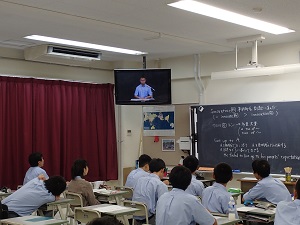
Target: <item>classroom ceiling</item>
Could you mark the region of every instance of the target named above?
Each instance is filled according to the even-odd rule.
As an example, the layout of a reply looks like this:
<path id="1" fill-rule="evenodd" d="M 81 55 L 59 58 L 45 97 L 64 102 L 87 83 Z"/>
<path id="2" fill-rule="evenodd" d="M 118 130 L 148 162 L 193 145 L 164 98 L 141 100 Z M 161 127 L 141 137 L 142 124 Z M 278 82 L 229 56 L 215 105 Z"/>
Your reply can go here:
<path id="1" fill-rule="evenodd" d="M 296 32 L 287 34 L 275 35 L 248 28 L 176 9 L 167 5 L 168 0 L 0 0 L 0 46 L 21 49 L 42 44 L 41 42 L 24 39 L 24 36 L 34 34 L 67 39 L 136 50 L 148 52 L 147 59 L 153 60 L 209 52 L 226 52 L 234 50 L 234 43 L 229 43 L 227 39 L 242 37 L 261 34 L 267 38 L 259 45 L 267 45 L 300 40 L 300 0 L 202 0 L 201 2 L 208 3 L 212 5 L 287 27 L 295 30 Z M 141 60 L 141 56 L 133 56 L 103 52 L 103 60 L 108 61 L 124 60 L 135 61 Z M 251 47 L 245 43 L 239 47 Z"/>

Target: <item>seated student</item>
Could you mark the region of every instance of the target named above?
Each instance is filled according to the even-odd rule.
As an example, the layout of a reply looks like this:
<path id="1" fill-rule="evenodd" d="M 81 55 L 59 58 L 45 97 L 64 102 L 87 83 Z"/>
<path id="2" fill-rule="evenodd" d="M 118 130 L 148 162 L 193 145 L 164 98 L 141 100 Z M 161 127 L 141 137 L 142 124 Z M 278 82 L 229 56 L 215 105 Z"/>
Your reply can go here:
<path id="1" fill-rule="evenodd" d="M 191 156 L 187 156 L 183 161 L 183 166 L 184 166 L 190 170 L 192 174 L 192 179 L 190 184 L 186 190 L 185 190 L 186 192 L 196 196 L 200 196 L 202 199 L 202 193 L 204 189 L 204 186 L 202 182 L 196 179 L 196 177 L 195 173 L 199 166 L 199 162 L 197 158 L 195 156 L 189 155 Z"/>
<path id="2" fill-rule="evenodd" d="M 19 189 L 4 199 L 0 202 L 8 206 L 9 214 L 9 218 L 21 216 L 25 216 L 30 215 L 40 207 L 44 204 L 55 201 L 55 200 L 59 199 L 60 194 L 66 189 L 66 182 L 64 178 L 60 176 L 53 176 L 46 180 L 44 180 L 39 177 L 35 178 L 28 182 Z"/>
<path id="3" fill-rule="evenodd" d="M 33 152 L 33 153 L 29 155 L 28 160 L 31 167 L 27 170 L 23 183 L 23 185 L 24 185 L 31 180 L 37 177 L 41 174 L 43 174 L 45 178 L 46 179 L 50 178 L 49 177 L 44 169 L 40 168 L 44 166 L 44 159 L 42 154 L 38 152 Z"/>
<path id="4" fill-rule="evenodd" d="M 215 219 L 203 206 L 200 202 L 197 197 L 190 194 L 185 191 L 189 185 L 191 181 L 191 175 L 190 170 L 183 166 L 175 166 L 172 170 L 169 176 L 169 179 L 174 188 L 171 191 L 164 194 L 158 199 L 156 210 L 156 225 L 191 225 L 195 224 L 208 225 L 215 225 L 218 223 Z"/>
<path id="5" fill-rule="evenodd" d="M 286 187 L 283 183 L 283 182 L 278 179 L 274 178 L 270 175 L 270 164 L 265 160 L 256 160 L 252 162 L 252 167 L 255 178 L 259 180 L 255 186 L 242 196 L 244 201 L 249 200 L 257 200 L 255 199 L 265 200 L 274 204 L 278 204 L 281 201 L 291 201 L 291 195 Z"/>
<path id="6" fill-rule="evenodd" d="M 129 174 L 126 181 L 125 186 L 134 188 L 135 185 L 137 181 L 140 177 L 143 177 L 149 175 L 149 164 L 151 160 L 151 157 L 145 154 L 144 154 L 139 157 L 139 168 L 132 171 Z"/>
<path id="7" fill-rule="evenodd" d="M 291 202 L 284 202 L 286 201 L 279 202 L 276 208 L 275 221 L 274 225 L 291 225 L 300 224 L 300 181 L 298 180 L 295 186 L 294 192 L 294 196 L 295 200 Z"/>
<path id="8" fill-rule="evenodd" d="M 149 176 L 142 177 L 138 180 L 134 188 L 132 201 L 142 202 L 146 204 L 148 208 L 149 218 L 149 224 L 155 224 L 155 219 L 156 205 L 157 201 L 161 195 L 168 191 L 167 186 L 160 180 L 163 178 L 165 169 L 165 163 L 162 159 L 157 158 L 150 160 L 149 167 L 151 174 L 147 175 Z M 135 220 L 140 224 L 145 223 L 145 217 L 135 217 Z"/>
<path id="9" fill-rule="evenodd" d="M 82 178 L 88 174 L 88 165 L 86 160 L 79 159 L 74 162 L 71 170 L 72 180 L 69 182 L 68 187 L 68 191 L 71 192 L 77 193 L 82 195 L 83 201 L 83 206 L 87 206 L 100 204 L 98 200 L 96 198 L 93 192 L 93 189 L 90 183 L 84 179 Z"/>
<path id="10" fill-rule="evenodd" d="M 123 223 L 118 220 L 114 217 L 110 216 L 102 216 L 104 217 L 94 219 L 91 221 L 86 224 L 88 225 L 124 225 Z"/>
<path id="11" fill-rule="evenodd" d="M 224 214 L 228 214 L 229 213 L 228 204 L 230 200 L 231 194 L 227 191 L 226 186 L 228 182 L 232 180 L 233 176 L 232 169 L 228 164 L 224 163 L 220 163 L 214 167 L 213 176 L 216 181 L 213 185 L 204 189 L 203 193 L 202 202 L 203 206 L 209 210 L 211 212 L 215 212 Z M 237 211 L 236 214 L 237 216 Z"/>

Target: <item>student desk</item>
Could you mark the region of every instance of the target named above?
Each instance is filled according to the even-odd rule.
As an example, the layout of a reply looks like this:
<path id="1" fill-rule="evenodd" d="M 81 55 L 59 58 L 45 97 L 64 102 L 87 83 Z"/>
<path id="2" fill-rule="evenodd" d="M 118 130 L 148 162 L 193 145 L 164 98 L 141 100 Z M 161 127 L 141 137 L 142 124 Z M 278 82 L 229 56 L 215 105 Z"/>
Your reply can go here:
<path id="1" fill-rule="evenodd" d="M 237 223 L 241 220 L 240 219 L 230 220 L 227 218 L 227 214 L 226 216 L 214 216 L 214 217 L 217 221 L 218 225 L 230 225 L 239 224 Z"/>
<path id="2" fill-rule="evenodd" d="M 249 189 L 253 188 L 256 184 L 258 181 L 257 179 L 253 178 L 242 178 L 244 179 L 239 179 L 236 181 L 240 181 L 241 185 L 241 191 L 245 193 L 249 191 Z M 283 182 L 291 194 L 293 193 L 296 182 L 287 182 L 283 181 Z"/>
<path id="3" fill-rule="evenodd" d="M 6 197 L 10 195 L 11 195 L 11 193 L 7 193 L 3 192 L 0 191 L 0 201 L 4 199 Z"/>
<path id="4" fill-rule="evenodd" d="M 32 216 L 25 216 L 23 217 L 18 217 L 0 220 L 0 224 L 3 225 L 7 224 L 14 225 L 55 225 L 64 224 L 68 224 L 68 220 L 60 220 L 54 219 L 50 217 Z"/>
<path id="5" fill-rule="evenodd" d="M 38 209 L 39 215 L 40 215 L 44 216 L 43 211 L 55 210 L 59 210 L 58 211 L 60 215 L 63 220 L 67 219 L 68 214 L 69 216 L 70 208 L 70 202 L 74 200 L 72 199 L 62 198 L 56 201 L 50 202 L 42 206 Z M 63 208 L 67 208 L 66 213 L 61 209 Z"/>
<path id="6" fill-rule="evenodd" d="M 125 194 L 129 192 L 127 191 L 112 190 L 100 189 L 93 189 L 93 191 L 95 195 L 95 196 L 99 196 L 104 197 L 109 199 L 107 200 L 111 200 L 112 199 L 116 201 L 117 205 L 122 205 L 122 203 L 121 201 L 124 193 Z"/>
<path id="7" fill-rule="evenodd" d="M 88 218 L 89 218 L 89 220 L 95 219 L 89 216 L 90 211 L 91 212 L 98 212 L 102 217 L 102 214 L 122 218 L 123 221 L 125 225 L 129 225 L 128 217 L 126 216 L 132 215 L 140 209 L 134 208 L 121 206 L 117 205 L 107 204 L 103 204 L 99 205 L 96 205 L 84 207 L 76 207 L 75 210 L 75 219 L 81 221 L 81 219 Z M 95 216 L 95 213 L 92 214 Z M 84 212 L 82 213 L 79 212 Z"/>
<path id="8" fill-rule="evenodd" d="M 237 211 L 240 217 L 247 222 L 248 225 L 250 221 L 251 222 L 263 222 L 268 223 L 273 222 L 275 217 L 276 209 L 267 209 L 267 210 L 260 208 L 254 207 L 256 206 L 248 207 L 243 205 L 239 205 L 237 208 Z"/>

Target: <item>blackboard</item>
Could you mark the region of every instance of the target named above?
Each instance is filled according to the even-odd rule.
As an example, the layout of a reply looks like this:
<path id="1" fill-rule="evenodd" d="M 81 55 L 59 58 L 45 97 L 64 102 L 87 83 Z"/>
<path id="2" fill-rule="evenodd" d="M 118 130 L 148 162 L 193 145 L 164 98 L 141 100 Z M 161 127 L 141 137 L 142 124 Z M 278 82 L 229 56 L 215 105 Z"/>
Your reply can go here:
<path id="1" fill-rule="evenodd" d="M 252 172 L 251 164 L 254 159 L 263 159 L 268 160 L 271 165 L 271 173 L 280 174 L 284 174 L 284 167 L 292 167 L 292 174 L 300 174 L 300 101 L 294 101 L 292 102 L 276 102 L 262 103 L 240 104 L 214 105 L 202 105 L 196 106 L 197 120 L 197 148 L 199 156 L 199 162 L 201 166 L 213 167 L 220 162 L 225 162 L 231 165 L 232 169 L 237 169 L 243 172 Z"/>

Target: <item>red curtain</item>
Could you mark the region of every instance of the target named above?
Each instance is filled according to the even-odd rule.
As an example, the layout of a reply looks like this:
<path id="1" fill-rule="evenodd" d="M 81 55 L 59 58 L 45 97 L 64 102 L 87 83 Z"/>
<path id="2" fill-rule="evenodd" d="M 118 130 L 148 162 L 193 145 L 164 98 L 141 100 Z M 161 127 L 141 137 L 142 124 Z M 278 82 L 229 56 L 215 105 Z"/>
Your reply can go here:
<path id="1" fill-rule="evenodd" d="M 106 180 L 117 179 L 118 174 L 114 107 L 113 94 L 113 84 L 90 84 L 53 80 L 45 80 L 21 78 L 1 78 L 1 93 L 8 96 L 1 96 L 0 117 L 1 115 L 0 142 L 1 168 L 0 175 L 0 184 L 13 187 L 22 183 L 26 171 L 29 166 L 27 159 L 28 155 L 33 151 L 37 151 L 42 152 L 45 160 L 44 168 L 47 172 L 49 176 L 54 175 L 63 175 L 68 181 L 71 177 L 71 168 L 73 161 L 79 158 L 86 159 L 89 165 L 89 171 L 88 180 Z M 8 174 L 8 169 L 13 170 Z"/>

